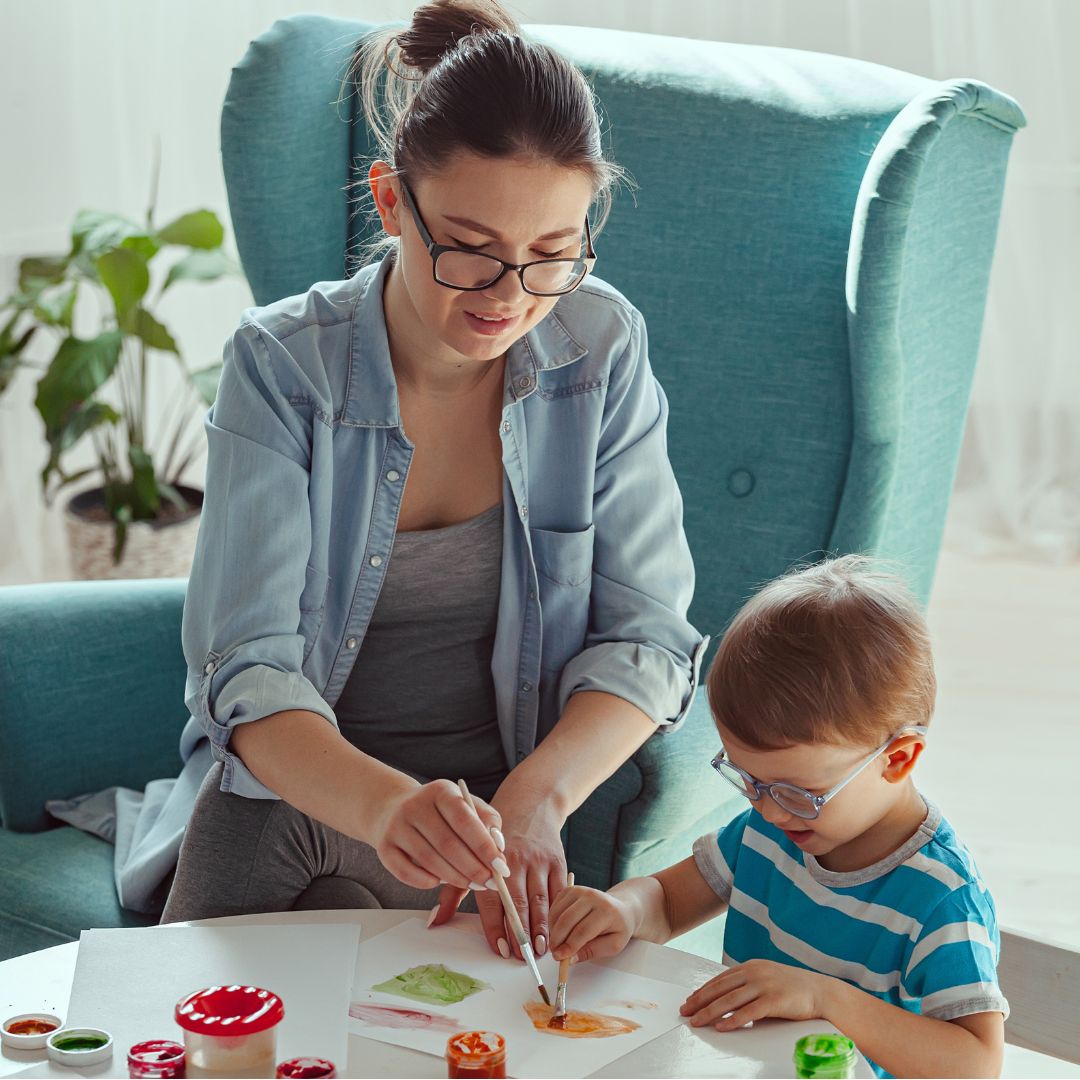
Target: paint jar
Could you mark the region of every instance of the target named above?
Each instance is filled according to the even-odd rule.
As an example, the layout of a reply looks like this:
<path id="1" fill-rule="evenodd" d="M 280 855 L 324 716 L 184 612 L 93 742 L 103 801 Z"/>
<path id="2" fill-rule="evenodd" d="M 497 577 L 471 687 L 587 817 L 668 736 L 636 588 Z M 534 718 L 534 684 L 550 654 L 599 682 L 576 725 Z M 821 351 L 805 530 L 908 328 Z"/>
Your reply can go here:
<path id="1" fill-rule="evenodd" d="M 337 1077 L 335 1064 L 328 1060 L 310 1057 L 301 1057 L 284 1061 L 278 1064 L 275 1076 L 278 1080 L 330 1080 Z"/>
<path id="2" fill-rule="evenodd" d="M 254 986 L 233 985 L 209 987 L 191 994 L 181 1000 L 175 1008 L 175 1020 L 184 1031 L 187 1077 L 224 1076 L 238 1078 L 273 1077 L 275 1072 L 277 1027 L 284 1017 L 284 1007 L 281 999 L 270 991 Z"/>
<path id="3" fill-rule="evenodd" d="M 167 1040 L 149 1040 L 133 1045 L 127 1053 L 128 1077 L 143 1080 L 183 1080 L 186 1075 L 186 1057 L 184 1047 L 175 1041 Z"/>
<path id="4" fill-rule="evenodd" d="M 449 1078 L 468 1078 L 501 1080 L 506 1077 L 506 1044 L 502 1034 L 486 1031 L 468 1031 L 457 1033 L 449 1038 L 446 1049 L 446 1056 Z"/>
<path id="5" fill-rule="evenodd" d="M 111 1035 L 102 1029 L 84 1027 L 82 1028 L 62 1028 L 48 1035 L 46 1045 L 49 1059 L 58 1065 L 78 1069 L 104 1062 L 112 1056 L 113 1042 Z"/>
<path id="6" fill-rule="evenodd" d="M 9 1049 L 18 1050 L 44 1049 L 49 1034 L 61 1028 L 62 1022 L 58 1016 L 44 1012 L 33 1012 L 15 1015 L 5 1020 L 0 1031 L 0 1044 Z"/>
<path id="7" fill-rule="evenodd" d="M 797 1041 L 793 1057 L 796 1077 L 805 1080 L 843 1080 L 854 1077 L 857 1054 L 854 1042 L 843 1035 L 830 1033 L 804 1036 Z"/>

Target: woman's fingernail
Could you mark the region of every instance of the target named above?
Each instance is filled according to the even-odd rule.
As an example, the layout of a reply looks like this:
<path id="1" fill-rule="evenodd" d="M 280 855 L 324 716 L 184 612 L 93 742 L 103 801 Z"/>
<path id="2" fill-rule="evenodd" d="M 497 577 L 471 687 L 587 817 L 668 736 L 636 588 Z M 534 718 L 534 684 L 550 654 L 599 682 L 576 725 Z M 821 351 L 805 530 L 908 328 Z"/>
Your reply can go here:
<path id="1" fill-rule="evenodd" d="M 508 959 L 510 956 L 510 950 L 507 941 L 500 937 L 497 941 L 497 947 L 500 954 L 504 959 Z"/>
<path id="2" fill-rule="evenodd" d="M 570 957 L 569 963 L 573 965 L 579 962 L 579 958 L 576 954 Z"/>
<path id="3" fill-rule="evenodd" d="M 510 869 L 505 860 L 500 857 L 493 860 L 492 867 L 501 877 L 505 878 L 510 876 Z"/>
<path id="4" fill-rule="evenodd" d="M 436 917 L 439 910 L 439 906 L 437 903 L 432 909 L 427 920 L 426 926 L 430 928 Z"/>
<path id="5" fill-rule="evenodd" d="M 469 888 L 474 891 L 485 891 L 488 887 L 488 885 L 476 883 L 477 882 L 469 882 Z"/>
<path id="6" fill-rule="evenodd" d="M 496 844 L 500 851 L 505 851 L 505 839 L 501 831 L 496 827 L 491 827 L 490 832 Z"/>
<path id="7" fill-rule="evenodd" d="M 537 956 L 542 956 L 545 954 L 547 947 L 547 942 L 545 936 L 541 934 L 536 936 L 534 943 L 535 952 Z"/>
<path id="8" fill-rule="evenodd" d="M 489 878 L 486 884 L 486 889 L 493 891 L 497 891 L 498 887 L 496 881 L 494 877 Z"/>

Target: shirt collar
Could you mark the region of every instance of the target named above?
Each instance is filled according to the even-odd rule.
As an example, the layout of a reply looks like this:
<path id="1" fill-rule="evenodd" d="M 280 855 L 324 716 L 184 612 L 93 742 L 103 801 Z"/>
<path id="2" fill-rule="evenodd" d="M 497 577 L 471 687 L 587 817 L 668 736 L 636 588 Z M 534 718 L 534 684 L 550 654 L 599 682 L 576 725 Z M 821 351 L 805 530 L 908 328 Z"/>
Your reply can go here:
<path id="1" fill-rule="evenodd" d="M 358 292 L 353 318 L 348 380 L 342 417 L 343 424 L 364 427 L 402 427 L 400 408 L 391 362 L 382 300 L 385 281 L 393 261 L 392 252 L 378 264 L 361 269 L 355 276 Z M 585 356 L 588 350 L 571 336 L 553 309 L 544 319 L 509 348 L 505 376 L 504 407 L 508 407 L 534 393 L 540 373 L 564 366 Z"/>

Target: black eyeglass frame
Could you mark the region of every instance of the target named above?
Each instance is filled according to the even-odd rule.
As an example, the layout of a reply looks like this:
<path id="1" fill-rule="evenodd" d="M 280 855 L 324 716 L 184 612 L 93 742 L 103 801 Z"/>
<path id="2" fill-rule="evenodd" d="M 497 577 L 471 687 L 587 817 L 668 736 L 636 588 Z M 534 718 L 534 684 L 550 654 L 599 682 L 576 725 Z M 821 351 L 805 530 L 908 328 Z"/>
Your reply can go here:
<path id="1" fill-rule="evenodd" d="M 592 270 L 597 259 L 592 243 L 591 230 L 587 215 L 584 222 L 586 255 L 573 258 L 566 258 L 534 260 L 523 264 L 511 264 L 490 254 L 458 247 L 438 244 L 433 239 L 416 206 L 414 197 L 403 179 L 401 185 L 403 200 L 410 211 L 416 224 L 421 237 L 432 260 L 433 279 L 441 286 L 459 291 L 480 291 L 491 288 L 510 271 L 516 272 L 523 291 L 534 296 L 557 296 L 566 295 L 576 290 Z M 484 257 L 502 265 L 502 270 L 491 280 L 481 285 L 468 287 L 451 284 L 440 279 L 437 273 L 437 264 L 439 256 L 448 252 Z M 561 262 L 570 263 L 583 263 L 586 269 L 570 288 L 553 292 L 538 292 L 527 287 L 524 281 L 524 271 L 533 265 L 548 265 Z"/>

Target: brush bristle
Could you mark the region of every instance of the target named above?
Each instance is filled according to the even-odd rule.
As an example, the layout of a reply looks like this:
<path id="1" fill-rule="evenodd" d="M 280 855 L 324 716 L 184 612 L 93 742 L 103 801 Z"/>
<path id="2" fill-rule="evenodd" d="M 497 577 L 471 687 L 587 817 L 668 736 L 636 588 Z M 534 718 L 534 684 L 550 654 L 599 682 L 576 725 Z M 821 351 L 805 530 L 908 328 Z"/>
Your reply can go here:
<path id="1" fill-rule="evenodd" d="M 551 1003 L 550 997 L 545 986 L 542 983 L 538 988 L 544 1003 L 550 1007 Z"/>

